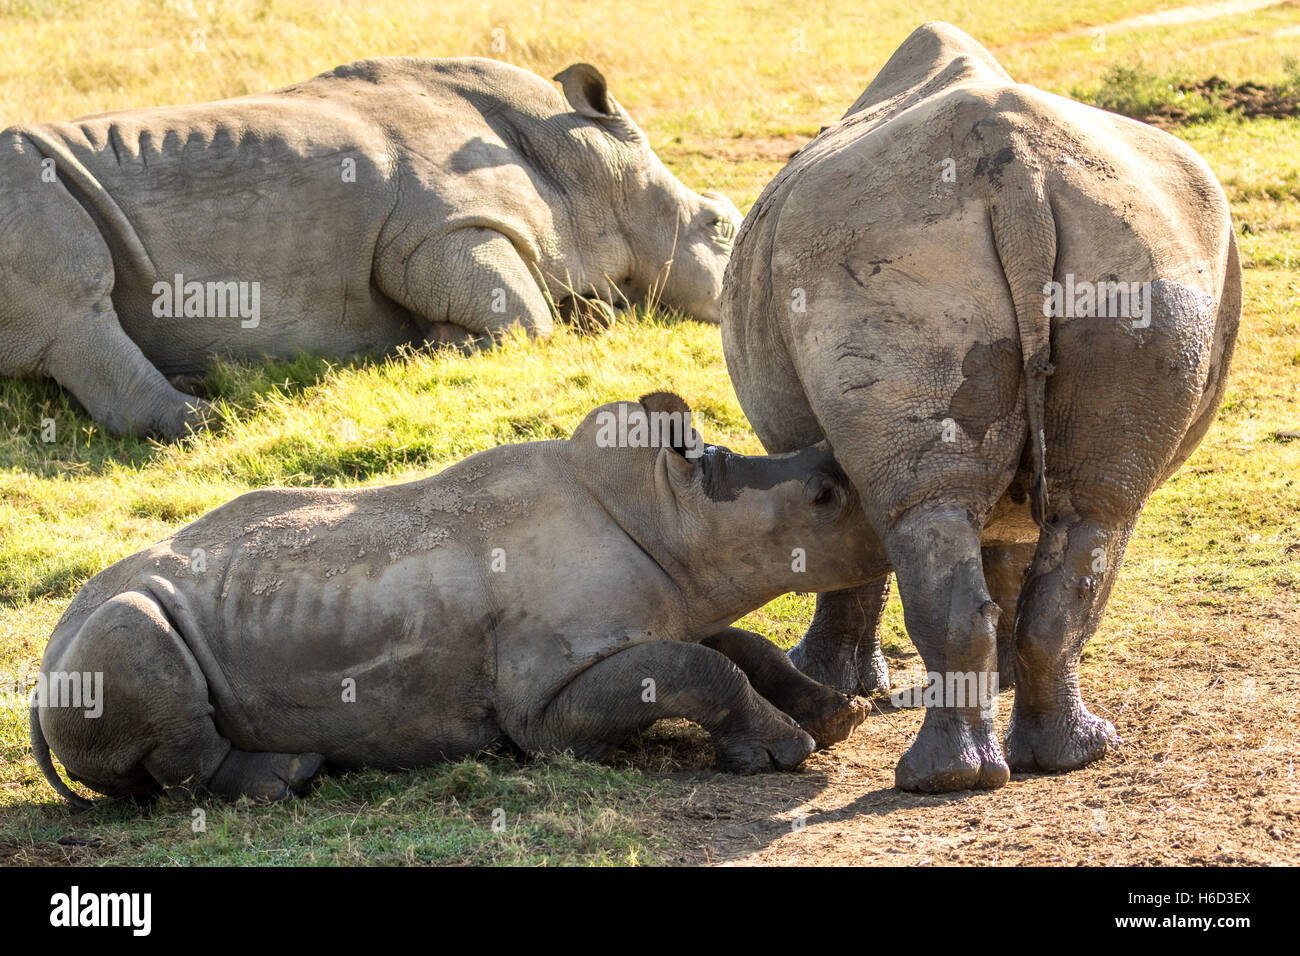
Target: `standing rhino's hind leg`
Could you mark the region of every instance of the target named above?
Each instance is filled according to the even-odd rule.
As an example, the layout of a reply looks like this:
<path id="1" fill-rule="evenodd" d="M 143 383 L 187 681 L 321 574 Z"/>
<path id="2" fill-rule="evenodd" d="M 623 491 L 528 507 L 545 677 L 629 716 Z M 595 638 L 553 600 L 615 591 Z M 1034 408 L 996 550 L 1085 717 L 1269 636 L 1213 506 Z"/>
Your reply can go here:
<path id="1" fill-rule="evenodd" d="M 886 575 L 880 579 L 860 587 L 818 594 L 814 617 L 804 637 L 790 652 L 790 659 L 800 671 L 812 679 L 849 695 L 860 694 L 865 696 L 890 690 L 890 676 L 880 639 L 880 621 L 889 592 L 890 576 Z"/>
<path id="2" fill-rule="evenodd" d="M 804 675 L 775 644 L 758 634 L 733 627 L 700 642 L 704 646 L 722 653 L 744 672 L 751 685 L 759 694 L 797 722 L 822 748 L 844 740 L 867 716 L 869 709 L 865 702 L 841 693 Z"/>
<path id="3" fill-rule="evenodd" d="M 1043 531 L 1019 601 L 1016 626 L 1017 680 L 1015 697 L 1005 749 L 1012 769 L 1062 771 L 1074 769 L 1098 758 L 1119 742 L 1112 724 L 1091 714 L 1081 699 L 1078 674 L 1080 652 L 1094 633 L 1118 571 L 1135 518 L 1109 528 L 1100 523 L 1077 519 L 1057 522 Z"/>
<path id="4" fill-rule="evenodd" d="M 982 558 L 984 577 L 992 598 L 1000 608 L 997 638 L 998 687 L 1001 691 L 1015 686 L 1016 655 L 1015 636 L 1016 609 L 1025 577 L 1035 552 L 1035 543 L 997 543 L 982 547 Z"/>
<path id="5" fill-rule="evenodd" d="M 724 655 L 705 646 L 675 642 L 659 642 L 631 646 L 589 667 L 568 684 L 547 704 L 539 720 L 523 722 L 524 729 L 505 727 L 517 744 L 534 753 L 571 750 L 580 758 L 594 760 L 606 759 L 629 736 L 663 718 L 683 718 L 697 723 L 710 733 L 716 750 L 719 769 L 742 773 L 793 769 L 811 754 L 816 743 L 794 721 L 756 693 L 742 671 Z"/>
<path id="6" fill-rule="evenodd" d="M 304 788 L 321 764 L 318 755 L 252 754 L 236 750 L 215 726 L 207 683 L 193 655 L 154 598 L 144 592 L 127 592 L 113 597 L 95 610 L 43 669 L 49 674 L 102 675 L 101 712 L 89 717 L 85 708 L 42 706 L 38 712 L 44 737 L 73 777 L 100 792 L 116 796 L 135 796 L 205 789 L 231 799 L 244 795 L 272 800 Z"/>
<path id="7" fill-rule="evenodd" d="M 991 599 L 983 579 L 978 522 L 962 507 L 914 508 L 886 531 L 885 539 L 898 579 L 907 629 L 926 665 L 933 699 L 928 699 L 922 728 L 896 767 L 895 785 L 904 790 L 942 792 L 973 788 L 999 788 L 1010 776 L 992 721 L 992 689 L 996 674 L 996 642 L 999 608 Z"/>

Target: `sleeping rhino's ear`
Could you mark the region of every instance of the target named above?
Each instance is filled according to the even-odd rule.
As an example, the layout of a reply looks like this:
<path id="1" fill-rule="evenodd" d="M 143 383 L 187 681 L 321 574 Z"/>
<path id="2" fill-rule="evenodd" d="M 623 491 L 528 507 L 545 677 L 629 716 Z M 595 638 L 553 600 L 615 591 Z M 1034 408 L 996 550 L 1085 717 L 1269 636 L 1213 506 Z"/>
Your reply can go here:
<path id="1" fill-rule="evenodd" d="M 609 94 L 605 78 L 595 67 L 585 63 L 578 63 L 570 66 L 552 78 L 561 84 L 566 99 L 576 112 L 598 122 L 617 138 L 629 141 L 643 140 L 644 135 L 614 98 Z"/>
<path id="2" fill-rule="evenodd" d="M 660 443 L 682 457 L 693 459 L 698 458 L 704 447 L 702 439 L 693 427 L 692 418 L 693 414 L 687 402 L 675 393 L 660 391 L 643 395 L 638 401 L 651 416 L 666 414 L 670 417 L 662 419 L 659 432 Z"/>

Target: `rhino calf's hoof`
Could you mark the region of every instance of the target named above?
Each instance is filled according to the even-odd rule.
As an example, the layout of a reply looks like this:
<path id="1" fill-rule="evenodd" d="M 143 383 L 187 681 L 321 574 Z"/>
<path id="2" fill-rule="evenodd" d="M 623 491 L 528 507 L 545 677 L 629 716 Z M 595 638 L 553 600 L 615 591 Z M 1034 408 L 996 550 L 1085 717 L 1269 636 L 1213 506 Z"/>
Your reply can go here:
<path id="1" fill-rule="evenodd" d="M 809 705 L 807 709 L 790 714 L 798 723 L 800 727 L 814 738 L 818 749 L 823 749 L 846 739 L 866 718 L 870 711 L 870 705 L 860 697 L 850 697 L 834 691 L 825 697 Z"/>
<path id="2" fill-rule="evenodd" d="M 1013 711 L 1006 739 L 1006 754 L 1011 768 L 1018 772 L 1052 771 L 1060 772 L 1073 770 L 1102 757 L 1121 743 L 1113 724 L 1090 713 L 1080 704 L 1078 710 L 1061 715 L 1055 720 L 1031 717 Z"/>
<path id="3" fill-rule="evenodd" d="M 793 769 L 806 760 L 816 747 L 814 739 L 808 734 L 796 728 L 791 728 L 788 732 L 760 738 L 749 735 L 715 735 L 715 746 L 717 753 L 716 768 L 726 772 L 742 774 L 751 774 L 776 770 L 787 771 Z"/>
<path id="4" fill-rule="evenodd" d="M 231 800 L 244 796 L 260 801 L 276 801 L 285 799 L 293 795 L 305 793 L 324 767 L 324 758 L 318 753 L 299 754 L 253 753 L 232 749 L 207 785 L 207 789 L 215 795 Z"/>
<path id="5" fill-rule="evenodd" d="M 160 437 L 168 439 L 182 439 L 193 433 L 205 430 L 218 422 L 220 417 L 212 403 L 196 396 L 188 395 L 178 392 L 178 400 L 175 407 L 164 416 L 152 430 Z"/>

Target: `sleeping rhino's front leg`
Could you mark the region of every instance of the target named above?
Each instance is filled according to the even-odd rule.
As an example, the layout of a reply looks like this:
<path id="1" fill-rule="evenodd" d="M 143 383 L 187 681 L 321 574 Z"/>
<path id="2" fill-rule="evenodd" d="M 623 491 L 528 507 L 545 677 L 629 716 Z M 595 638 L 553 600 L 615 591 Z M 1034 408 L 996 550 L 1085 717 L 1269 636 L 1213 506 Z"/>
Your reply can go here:
<path id="1" fill-rule="evenodd" d="M 723 654 L 702 645 L 668 641 L 631 646 L 589 667 L 561 689 L 541 711 L 539 717 L 510 730 L 515 743 L 531 752 L 560 752 L 569 750 L 581 759 L 600 760 L 609 756 L 632 734 L 666 718 L 683 718 L 697 723 L 710 733 L 716 750 L 718 769 L 741 773 L 793 769 L 814 750 L 814 739 L 752 688 L 744 673 Z"/>
<path id="2" fill-rule="evenodd" d="M 806 676 L 776 645 L 759 634 L 732 627 L 701 641 L 702 645 L 722 653 L 744 671 L 751 685 L 759 694 L 797 722 L 803 730 L 812 735 L 819 748 L 824 748 L 847 738 L 868 715 L 869 706 L 859 698 L 847 696 Z"/>
<path id="3" fill-rule="evenodd" d="M 460 228 L 434 242 L 418 230 L 394 228 L 395 236 L 381 238 L 373 277 L 383 293 L 424 320 L 427 344 L 448 345 L 467 351 L 489 344 L 516 324 L 533 337 L 547 338 L 554 329 L 553 311 L 533 271 L 506 236 L 487 227 Z"/>

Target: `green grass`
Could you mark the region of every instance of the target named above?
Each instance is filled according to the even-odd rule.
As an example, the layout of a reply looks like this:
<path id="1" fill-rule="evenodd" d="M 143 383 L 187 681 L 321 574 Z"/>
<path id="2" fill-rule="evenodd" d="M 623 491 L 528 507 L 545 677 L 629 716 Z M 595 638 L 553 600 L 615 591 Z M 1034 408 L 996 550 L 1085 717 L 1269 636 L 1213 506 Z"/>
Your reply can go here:
<path id="1" fill-rule="evenodd" d="M 746 209 L 796 144 L 842 113 L 911 28 L 925 18 L 949 19 L 979 36 L 1015 77 L 1058 92 L 1158 98 L 1167 77 L 1293 82 L 1280 32 L 1300 27 L 1300 7 L 1292 5 L 1179 26 L 1108 32 L 1098 51 L 1092 27 L 1158 8 L 1137 0 L 1075 4 L 857 3 L 831 0 L 810 10 L 772 0 L 714 3 L 444 3 L 150 3 L 0 2 L 0 30 L 9 40 L 0 70 L 0 125 L 120 107 L 203 99 L 271 88 L 366 54 L 491 54 L 492 29 L 506 30 L 505 58 L 549 76 L 575 59 L 598 64 L 670 166 L 693 188 L 724 188 Z M 517 340 L 477 357 L 415 351 L 386 361 L 334 363 L 308 357 L 262 367 L 214 366 L 206 382 L 225 416 L 220 428 L 174 446 L 106 436 L 62 390 L 47 382 L 0 380 L 0 689 L 29 681 L 60 612 L 87 577 L 241 492 L 270 485 L 358 486 L 420 477 L 497 443 L 565 436 L 595 404 L 669 387 L 689 398 L 706 439 L 748 452 L 759 451 L 729 384 L 717 329 L 674 316 L 639 312 L 594 337 L 562 332 L 544 344 Z M 671 780 L 635 752 L 607 766 L 499 755 L 408 773 L 364 773 L 329 779 L 311 799 L 274 807 L 177 802 L 143 810 L 118 802 L 81 815 L 59 804 L 27 754 L 26 708 L 21 693 L 0 698 L 0 861 L 8 846 L 54 859 L 56 838 L 69 834 L 101 842 L 85 859 L 119 863 L 630 863 L 663 860 L 664 850 L 641 823 Z M 1178 131 L 1215 169 L 1232 201 L 1246 270 L 1245 316 L 1221 419 L 1183 470 L 1153 497 L 1142 518 L 1098 641 L 1142 624 L 1161 603 L 1243 609 L 1300 590 L 1300 441 L 1278 441 L 1276 431 L 1300 429 L 1300 122 L 1208 114 Z M 787 647 L 797 640 L 812 613 L 809 595 L 786 595 L 743 622 Z M 912 653 L 895 600 L 885 620 L 887 650 L 900 662 Z M 1120 76 L 1112 65 L 1141 61 L 1148 73 Z M 206 812 L 206 832 L 192 830 L 193 810 Z M 492 810 L 504 810 L 505 831 L 492 830 Z M 41 440 L 44 420 L 53 419 L 55 441 Z"/>

